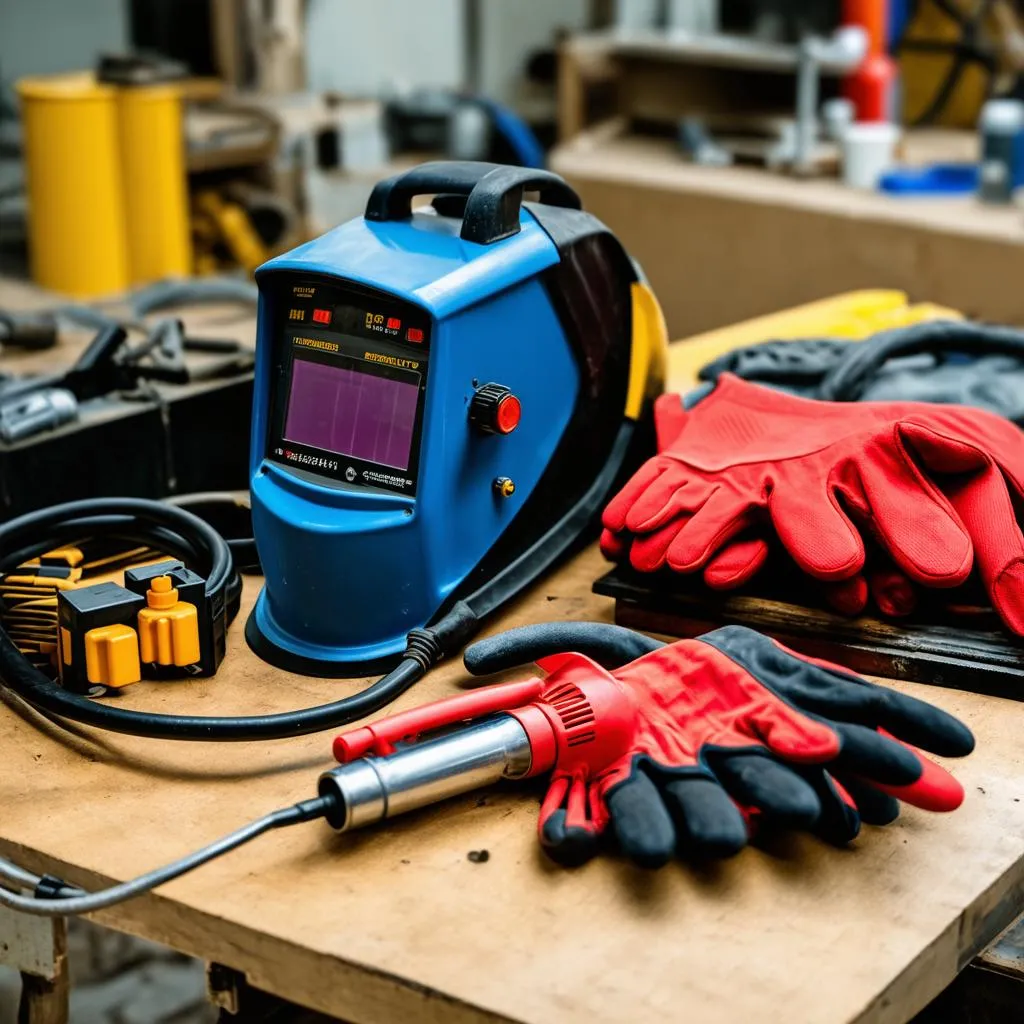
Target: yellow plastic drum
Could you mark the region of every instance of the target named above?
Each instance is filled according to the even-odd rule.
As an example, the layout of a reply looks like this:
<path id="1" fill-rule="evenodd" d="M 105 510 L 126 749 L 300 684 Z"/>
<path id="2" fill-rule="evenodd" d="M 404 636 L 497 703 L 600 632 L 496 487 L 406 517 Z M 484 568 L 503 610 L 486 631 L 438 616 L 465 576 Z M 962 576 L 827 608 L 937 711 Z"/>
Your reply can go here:
<path id="1" fill-rule="evenodd" d="M 82 298 L 112 294 L 126 289 L 130 276 L 119 140 L 117 90 L 95 82 L 91 73 L 22 80 L 17 84 L 22 110 L 28 195 L 32 276 L 44 287 Z"/>
<path id="2" fill-rule="evenodd" d="M 192 260 L 181 88 L 176 85 L 128 86 L 118 88 L 120 140 L 128 245 L 129 273 L 133 285 L 169 276 L 183 276 L 192 273 Z"/>

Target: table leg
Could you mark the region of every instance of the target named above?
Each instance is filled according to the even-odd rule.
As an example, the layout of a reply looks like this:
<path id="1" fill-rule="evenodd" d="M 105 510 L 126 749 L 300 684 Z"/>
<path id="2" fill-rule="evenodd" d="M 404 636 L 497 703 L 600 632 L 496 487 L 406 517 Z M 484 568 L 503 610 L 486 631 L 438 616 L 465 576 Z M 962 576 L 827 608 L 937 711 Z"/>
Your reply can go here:
<path id="1" fill-rule="evenodd" d="M 22 989 L 17 1018 L 18 1024 L 69 1024 L 69 992 L 68 971 L 65 963 L 57 977 L 53 980 L 22 972 Z"/>
<path id="2" fill-rule="evenodd" d="M 282 998 L 249 985 L 244 974 L 220 964 L 210 963 L 207 967 L 207 981 L 208 999 L 221 1010 L 218 1019 L 221 1024 L 346 1024 L 346 1022 L 296 1005 Z"/>
<path id="3" fill-rule="evenodd" d="M 67 1024 L 69 1017 L 69 985 L 67 961 L 67 922 L 65 918 L 45 918 L 22 914 L 0 907 L 0 964 L 19 970 L 22 978 L 22 992 L 18 1014 L 18 1024 Z"/>

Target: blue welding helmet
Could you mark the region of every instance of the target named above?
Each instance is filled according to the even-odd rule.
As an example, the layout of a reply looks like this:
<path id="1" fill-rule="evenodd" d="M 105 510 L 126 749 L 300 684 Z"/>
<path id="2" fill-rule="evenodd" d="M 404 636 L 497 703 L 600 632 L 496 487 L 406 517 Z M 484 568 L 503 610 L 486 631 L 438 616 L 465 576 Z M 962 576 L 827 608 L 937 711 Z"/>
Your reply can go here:
<path id="1" fill-rule="evenodd" d="M 583 537 L 628 465 L 644 407 L 662 389 L 666 334 L 660 307 L 615 236 L 582 208 L 577 194 L 558 176 L 544 171 L 482 163 L 435 162 L 383 181 L 374 188 L 364 215 L 266 264 L 256 273 L 260 292 L 251 466 L 252 523 L 266 582 L 246 626 L 247 642 L 263 659 L 289 670 L 326 676 L 367 675 L 391 668 L 406 648 L 407 635 L 459 606 L 478 619 L 514 596 Z M 433 205 L 412 211 L 412 199 L 433 194 Z M 525 190 L 539 193 L 539 203 L 521 202 Z"/>

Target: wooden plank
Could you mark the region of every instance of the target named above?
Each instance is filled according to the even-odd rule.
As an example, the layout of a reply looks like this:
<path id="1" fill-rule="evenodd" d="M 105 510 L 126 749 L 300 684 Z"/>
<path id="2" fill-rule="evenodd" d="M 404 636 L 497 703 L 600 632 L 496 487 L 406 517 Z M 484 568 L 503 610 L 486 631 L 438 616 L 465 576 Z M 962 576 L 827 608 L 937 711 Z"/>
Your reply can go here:
<path id="1" fill-rule="evenodd" d="M 607 857 L 579 871 L 558 870 L 542 859 L 534 835 L 539 784 L 507 785 L 421 812 L 374 831 L 337 837 L 318 824 L 277 833 L 150 896 L 96 915 L 101 922 L 239 969 L 254 986 L 310 1008 L 354 1021 L 495 1021 L 564 1022 L 678 1019 L 704 1024 L 785 1015 L 789 1021 L 901 1021 L 924 1006 L 1019 909 L 1024 870 L 1024 768 L 1018 755 L 1024 710 L 1018 703 L 906 685 L 900 688 L 933 700 L 969 721 L 978 736 L 978 753 L 950 766 L 967 788 L 968 801 L 955 815 L 931 816 L 911 810 L 894 828 L 866 831 L 851 851 L 837 851 L 797 835 L 770 849 L 752 849 L 710 872 L 671 867 L 652 876 Z M 9 712 L 0 716 L 0 739 L 7 769 L 0 781 L 0 851 L 37 870 L 43 868 L 91 886 L 160 864 L 269 809 L 310 795 L 318 771 L 329 763 L 329 735 L 265 744 L 173 744 L 57 727 Z M 270 669 L 244 647 L 240 627 L 256 592 L 248 580 L 241 615 L 230 631 L 230 654 L 217 679 L 135 686 L 118 705 L 208 713 L 266 713 L 338 696 L 358 684 L 300 678 Z M 590 549 L 520 603 L 493 628 L 549 619 L 611 619 L 611 602 L 587 593 L 603 562 Z M 469 682 L 457 660 L 440 668 L 398 703 L 403 708 L 456 691 Z M 489 849 L 485 865 L 467 860 L 469 850 Z"/>
<path id="2" fill-rule="evenodd" d="M 970 315 L 998 322 L 1024 323 L 1024 291 L 1005 284 L 1024 275 L 1024 224 L 1015 208 L 984 207 L 971 197 L 909 199 L 851 190 L 834 180 L 797 180 L 751 167 L 710 168 L 685 163 L 672 140 L 609 135 L 594 128 L 553 151 L 549 165 L 578 191 L 586 208 L 607 224 L 642 266 L 662 304 L 672 337 L 682 337 L 848 290 L 884 286 L 904 290 L 915 300 L 941 301 Z M 907 160 L 961 159 L 963 136 L 930 134 L 907 137 Z"/>
<path id="3" fill-rule="evenodd" d="M 56 979 L 61 972 L 66 951 L 66 922 L 61 919 L 39 918 L 17 913 L 0 905 L 0 964 L 48 980 Z"/>
<path id="4" fill-rule="evenodd" d="M 687 639 L 724 625 L 737 624 L 756 629 L 803 653 L 835 662 L 860 673 L 967 690 L 999 697 L 1024 700 L 1023 642 L 1002 630 L 991 609 L 951 610 L 934 607 L 902 621 L 883 620 L 867 615 L 852 618 L 801 602 L 797 588 L 778 585 L 786 571 L 767 567 L 760 580 L 739 592 L 715 592 L 690 577 L 667 577 L 633 572 L 627 567 L 616 567 L 595 582 L 595 592 L 616 599 L 615 622 L 628 627 Z"/>
<path id="5" fill-rule="evenodd" d="M 18 1024 L 67 1024 L 70 1019 L 69 1007 L 70 1003 L 70 983 L 66 966 L 55 980 L 46 980 L 33 975 L 22 975 L 22 988 L 17 1017 Z"/>
<path id="6" fill-rule="evenodd" d="M 1024 918 L 1018 918 L 935 1000 L 914 1020 L 914 1024 L 946 1024 L 950 1021 L 964 1021 L 973 1024 L 1018 1024 L 1024 1020 Z"/>
<path id="7" fill-rule="evenodd" d="M 67 921 L 63 918 L 38 918 L 16 913 L 0 906 L 0 963 L 20 971 L 22 984 L 17 1017 L 18 1024 L 67 1024 L 69 1017 L 70 981 L 67 960 Z"/>

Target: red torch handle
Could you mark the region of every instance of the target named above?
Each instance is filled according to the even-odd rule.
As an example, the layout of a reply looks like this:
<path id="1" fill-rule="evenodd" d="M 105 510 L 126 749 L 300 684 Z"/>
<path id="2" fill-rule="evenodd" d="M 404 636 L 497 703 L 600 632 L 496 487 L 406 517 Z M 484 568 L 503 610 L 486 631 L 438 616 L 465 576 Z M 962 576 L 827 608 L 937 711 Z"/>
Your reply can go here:
<path id="1" fill-rule="evenodd" d="M 380 756 L 392 753 L 397 742 L 415 740 L 420 734 L 460 722 L 478 718 L 487 714 L 515 709 L 538 699 L 544 687 L 544 680 L 537 678 L 528 681 L 489 686 L 384 718 L 371 724 L 338 735 L 333 742 L 333 754 L 338 762 L 347 763 L 369 754 Z"/>

